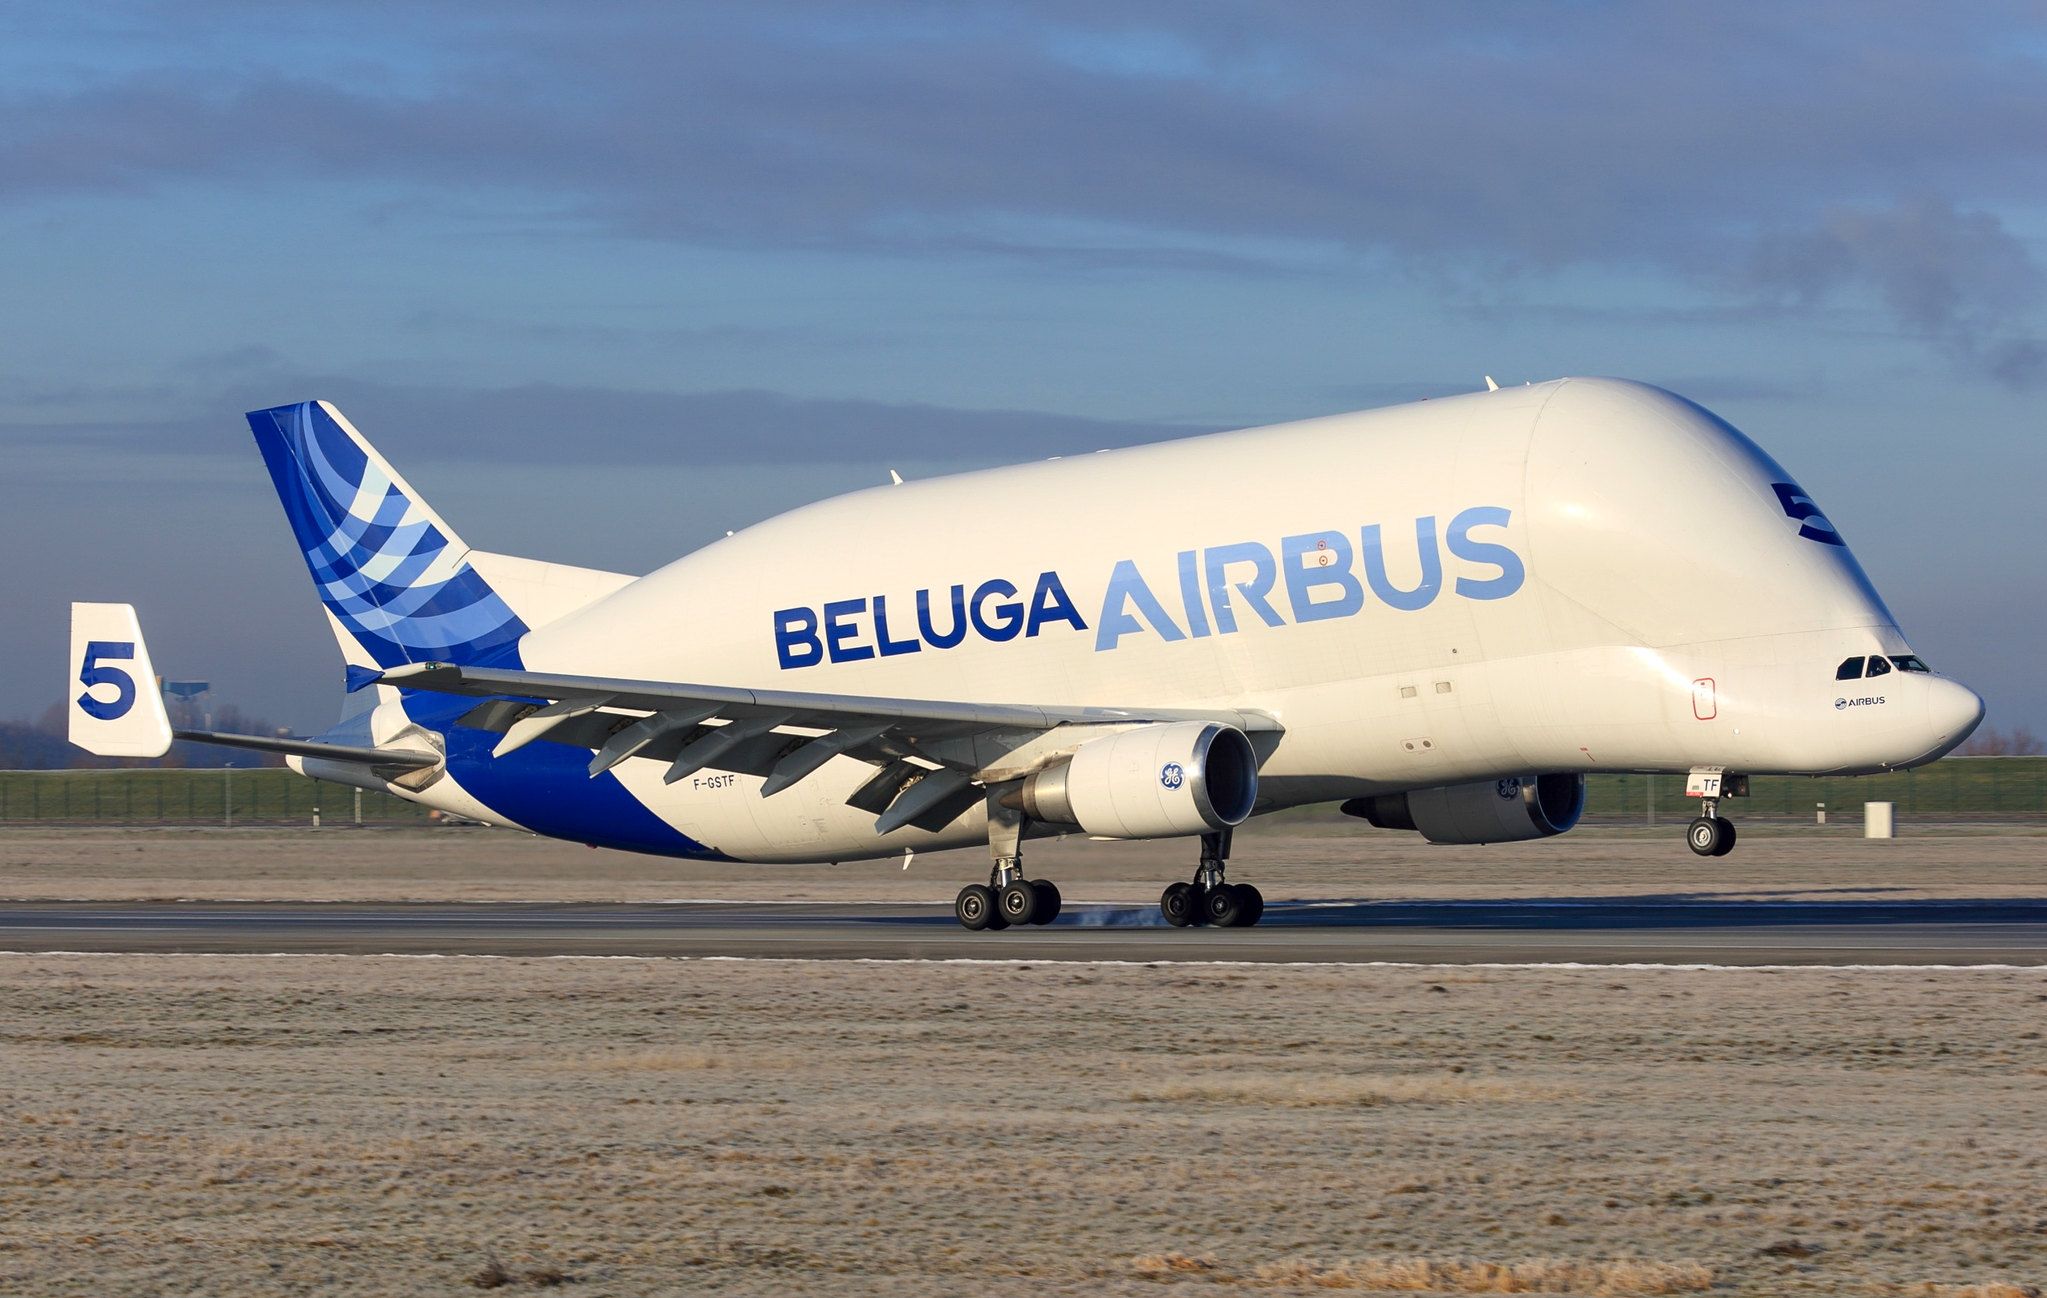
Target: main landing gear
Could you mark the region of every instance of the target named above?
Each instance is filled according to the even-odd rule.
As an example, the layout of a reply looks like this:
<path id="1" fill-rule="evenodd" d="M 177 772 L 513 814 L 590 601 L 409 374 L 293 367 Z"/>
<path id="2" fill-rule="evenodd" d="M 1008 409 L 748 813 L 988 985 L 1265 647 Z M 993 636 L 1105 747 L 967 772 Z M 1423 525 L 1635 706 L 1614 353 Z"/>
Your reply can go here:
<path id="1" fill-rule="evenodd" d="M 962 926 L 970 931 L 999 930 L 1015 925 L 1049 925 L 1060 913 L 1062 900 L 1058 887 L 1048 880 L 1031 880 L 1024 877 L 1020 849 L 1023 825 L 1022 812 L 1003 806 L 992 795 L 988 803 L 990 846 L 993 862 L 988 885 L 969 884 L 955 898 L 955 916 Z"/>
<path id="2" fill-rule="evenodd" d="M 956 918 L 962 926 L 973 931 L 1006 929 L 1012 925 L 1051 924 L 1061 911 L 1062 899 L 1058 887 L 1048 880 L 1030 880 L 1022 877 L 1020 863 L 1005 869 L 1001 864 L 992 869 L 990 885 L 971 884 L 961 890 L 955 901 Z"/>
<path id="3" fill-rule="evenodd" d="M 1225 864 L 1231 847 L 1231 829 L 1201 835 L 1201 858 L 1193 881 L 1169 884 L 1160 898 L 1160 910 L 1167 923 L 1177 928 L 1205 924 L 1220 927 L 1249 927 L 1258 923 L 1265 909 L 1261 892 L 1252 885 L 1226 883 Z"/>

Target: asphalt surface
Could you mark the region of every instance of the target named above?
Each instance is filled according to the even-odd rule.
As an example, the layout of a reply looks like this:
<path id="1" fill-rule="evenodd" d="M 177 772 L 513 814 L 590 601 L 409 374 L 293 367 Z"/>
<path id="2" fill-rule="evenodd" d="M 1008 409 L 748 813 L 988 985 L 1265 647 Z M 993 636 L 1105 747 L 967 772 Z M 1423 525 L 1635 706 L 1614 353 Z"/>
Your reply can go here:
<path id="1" fill-rule="evenodd" d="M 966 933 L 944 906 L 683 902 L 665 904 L 56 902 L 0 902 L 0 950 L 161 953 L 285 953 L 804 958 L 1313 962 L 1776 964 L 2047 964 L 2047 898 L 1974 900 L 1758 899 L 1701 894 L 1413 901 L 1270 900 L 1261 926 L 1250 930 L 1170 929 L 1151 907 L 1071 904 L 1052 927 Z"/>

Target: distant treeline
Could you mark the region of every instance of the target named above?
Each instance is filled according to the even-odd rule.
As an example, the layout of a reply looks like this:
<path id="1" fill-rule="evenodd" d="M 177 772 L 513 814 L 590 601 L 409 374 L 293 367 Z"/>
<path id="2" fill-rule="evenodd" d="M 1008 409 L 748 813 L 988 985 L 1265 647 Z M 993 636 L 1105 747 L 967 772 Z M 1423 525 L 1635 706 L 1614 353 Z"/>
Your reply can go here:
<path id="1" fill-rule="evenodd" d="M 174 743 L 167 755 L 158 759 L 119 759 L 95 757 L 72 746 L 66 737 L 68 704 L 56 703 L 33 722 L 22 720 L 0 722 L 0 770 L 49 770 L 119 768 L 199 768 L 232 765 L 238 767 L 282 767 L 281 756 L 182 742 Z M 171 712 L 174 727 L 263 735 L 279 733 L 267 720 L 251 716 L 230 703 L 209 711 L 205 717 L 180 714 L 186 711 L 174 705 Z"/>

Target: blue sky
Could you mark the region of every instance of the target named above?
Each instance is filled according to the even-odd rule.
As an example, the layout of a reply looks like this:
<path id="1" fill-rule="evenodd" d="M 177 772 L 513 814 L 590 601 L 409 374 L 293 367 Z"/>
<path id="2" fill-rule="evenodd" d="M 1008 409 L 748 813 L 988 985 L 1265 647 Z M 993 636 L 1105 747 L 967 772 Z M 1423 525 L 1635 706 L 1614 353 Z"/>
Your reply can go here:
<path id="1" fill-rule="evenodd" d="M 240 412 L 315 395 L 336 400 L 475 545 L 638 572 L 777 510 L 876 481 L 1366 406 L 1560 374 L 1617 374 L 1665 384 L 1720 411 L 1764 444 L 1823 502 L 1926 657 L 1986 693 L 1993 723 L 2047 729 L 2040 414 L 2047 370 L 2047 26 L 2036 5 L 1796 5 L 657 4 L 203 3 L 12 7 L 0 15 L 0 539 L 14 558 L 0 578 L 0 716 L 35 716 L 57 698 L 67 599 L 136 601 L 163 671 L 213 679 L 220 696 L 300 729 L 326 725 L 339 695 L 332 648 Z"/>

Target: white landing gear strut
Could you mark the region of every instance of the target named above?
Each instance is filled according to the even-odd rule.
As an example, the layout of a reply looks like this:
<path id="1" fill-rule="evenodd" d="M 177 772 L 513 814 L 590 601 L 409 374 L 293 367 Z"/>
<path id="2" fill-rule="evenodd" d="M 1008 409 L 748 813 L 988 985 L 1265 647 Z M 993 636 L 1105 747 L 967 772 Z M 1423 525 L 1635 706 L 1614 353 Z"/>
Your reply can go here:
<path id="1" fill-rule="evenodd" d="M 1029 880 L 1024 876 L 1020 846 L 1025 822 L 1023 811 L 1002 805 L 991 789 L 988 805 L 989 844 L 992 861 L 989 884 L 966 885 L 955 898 L 955 915 L 961 925 L 971 931 L 996 930 L 1023 924 L 1046 925 L 1054 922 L 1063 904 L 1058 887 L 1048 880 Z"/>

